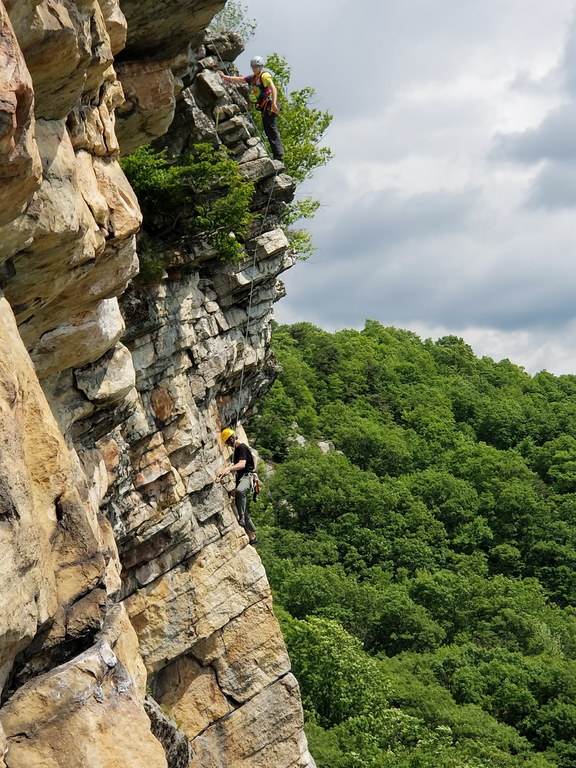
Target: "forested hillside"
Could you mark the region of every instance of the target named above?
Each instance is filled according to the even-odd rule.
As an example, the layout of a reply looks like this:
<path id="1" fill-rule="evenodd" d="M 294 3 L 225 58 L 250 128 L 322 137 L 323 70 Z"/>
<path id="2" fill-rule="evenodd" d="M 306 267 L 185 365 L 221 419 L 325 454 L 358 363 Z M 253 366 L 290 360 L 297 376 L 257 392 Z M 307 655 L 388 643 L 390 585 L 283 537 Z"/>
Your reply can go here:
<path id="1" fill-rule="evenodd" d="M 364 330 L 330 334 L 305 323 L 276 329 L 274 346 L 283 370 L 249 427 L 252 440 L 271 468 L 253 516 L 259 524 L 260 545 L 307 712 L 311 748 L 320 768 L 572 768 L 576 757 L 576 376 L 530 375 L 506 360 L 479 359 L 460 338 L 421 341 L 415 334 L 367 321 Z"/>

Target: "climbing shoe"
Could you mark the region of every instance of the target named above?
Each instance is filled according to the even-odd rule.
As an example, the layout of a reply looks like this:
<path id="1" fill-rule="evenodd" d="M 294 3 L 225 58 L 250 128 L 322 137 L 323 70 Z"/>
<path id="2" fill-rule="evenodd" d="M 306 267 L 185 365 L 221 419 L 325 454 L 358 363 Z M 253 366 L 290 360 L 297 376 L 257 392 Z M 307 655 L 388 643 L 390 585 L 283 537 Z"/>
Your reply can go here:
<path id="1" fill-rule="evenodd" d="M 256 545 L 258 542 L 259 544 L 259 539 L 256 535 L 253 539 L 249 539 L 249 544 L 252 545 Z"/>

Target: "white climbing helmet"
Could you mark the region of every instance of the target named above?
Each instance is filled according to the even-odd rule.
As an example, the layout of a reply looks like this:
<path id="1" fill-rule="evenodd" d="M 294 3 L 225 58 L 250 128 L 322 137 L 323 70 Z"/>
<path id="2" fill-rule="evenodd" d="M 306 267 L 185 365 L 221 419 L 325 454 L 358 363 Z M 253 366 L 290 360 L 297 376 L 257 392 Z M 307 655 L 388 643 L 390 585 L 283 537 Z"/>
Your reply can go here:
<path id="1" fill-rule="evenodd" d="M 260 67 L 264 66 L 264 59 L 260 56 L 254 56 L 250 61 L 250 65 L 251 67 L 256 66 Z"/>

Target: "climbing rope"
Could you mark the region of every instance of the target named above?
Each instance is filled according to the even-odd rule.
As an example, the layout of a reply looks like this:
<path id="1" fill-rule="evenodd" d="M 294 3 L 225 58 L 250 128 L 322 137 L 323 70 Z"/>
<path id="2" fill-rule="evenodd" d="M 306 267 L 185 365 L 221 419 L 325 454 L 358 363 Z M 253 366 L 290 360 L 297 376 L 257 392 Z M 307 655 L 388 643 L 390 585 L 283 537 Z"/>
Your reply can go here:
<path id="1" fill-rule="evenodd" d="M 251 318 L 255 275 L 257 246 L 253 247 L 253 258 L 251 267 L 252 271 L 252 278 L 250 282 L 250 287 L 246 322 L 243 334 L 243 353 L 248 345 L 248 333 Z M 262 218 L 260 230 L 257 235 L 253 238 L 255 240 L 263 234 L 266 219 L 271 203 L 274 190 L 274 183 L 279 170 L 276 167 L 270 186 L 270 191 Z M 245 359 L 245 354 L 243 354 L 238 400 L 234 428 L 236 432 L 240 419 L 240 414 L 244 383 L 244 377 L 246 364 Z M 248 110 L 248 118 L 265 147 L 265 138 Z M 215 51 L 222 66 L 224 67 L 225 63 L 222 58 L 214 39 L 211 44 Z M 224 80 L 225 87 L 227 86 Z"/>
<path id="2" fill-rule="evenodd" d="M 245 351 L 248 341 L 248 333 L 251 316 L 254 285 L 254 281 L 256 265 L 256 256 L 257 248 L 255 245 L 253 249 L 252 272 L 252 279 L 250 283 L 249 299 L 246 322 L 243 337 L 243 346 Z M 240 417 L 240 411 L 242 399 L 245 367 L 245 355 L 243 354 L 238 401 L 238 405 L 237 409 L 234 429 L 236 430 L 238 426 Z M 270 191 L 264 215 L 263 216 L 260 231 L 256 237 L 260 237 L 263 231 L 265 221 L 271 201 L 274 188 L 274 182 L 270 186 Z M 276 170 L 273 179 L 276 178 L 277 172 Z"/>

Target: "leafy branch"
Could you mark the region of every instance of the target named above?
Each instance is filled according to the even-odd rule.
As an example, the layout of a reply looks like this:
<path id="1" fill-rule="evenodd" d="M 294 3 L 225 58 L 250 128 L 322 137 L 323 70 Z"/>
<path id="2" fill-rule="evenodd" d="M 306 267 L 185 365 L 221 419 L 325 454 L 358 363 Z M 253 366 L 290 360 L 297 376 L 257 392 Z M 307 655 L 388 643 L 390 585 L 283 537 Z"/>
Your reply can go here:
<path id="1" fill-rule="evenodd" d="M 236 261 L 243 255 L 243 241 L 254 219 L 250 206 L 254 191 L 253 183 L 245 181 L 240 174 L 236 163 L 223 148 L 216 149 L 208 144 L 197 144 L 187 156 L 171 157 L 165 149 L 158 151 L 150 146 L 143 146 L 121 160 L 121 165 L 138 197 L 143 214 L 143 228 L 148 235 L 168 242 L 189 245 L 196 241 L 204 241 L 224 260 Z M 165 263 L 157 265 L 163 269 Z"/>

